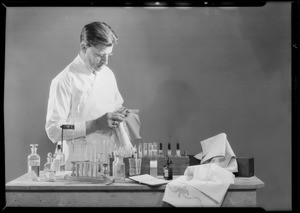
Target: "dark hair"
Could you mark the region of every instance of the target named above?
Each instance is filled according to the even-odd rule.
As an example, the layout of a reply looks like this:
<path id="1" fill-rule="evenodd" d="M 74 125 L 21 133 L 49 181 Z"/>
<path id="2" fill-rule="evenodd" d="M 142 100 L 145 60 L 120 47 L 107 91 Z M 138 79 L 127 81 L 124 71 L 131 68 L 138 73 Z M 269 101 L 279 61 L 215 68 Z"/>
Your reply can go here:
<path id="1" fill-rule="evenodd" d="M 118 38 L 114 31 L 112 30 L 110 26 L 103 22 L 92 22 L 92 23 L 85 25 L 82 30 L 80 36 L 80 43 L 85 42 L 87 46 L 95 46 L 99 44 L 101 44 L 107 46 L 111 46 L 117 43 Z"/>

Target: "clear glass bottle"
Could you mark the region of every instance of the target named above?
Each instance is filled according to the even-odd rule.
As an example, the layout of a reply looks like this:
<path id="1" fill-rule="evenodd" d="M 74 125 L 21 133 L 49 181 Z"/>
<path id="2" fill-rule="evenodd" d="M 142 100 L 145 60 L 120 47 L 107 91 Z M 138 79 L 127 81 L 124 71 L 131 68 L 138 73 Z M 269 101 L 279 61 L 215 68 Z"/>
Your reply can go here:
<path id="1" fill-rule="evenodd" d="M 172 180 L 173 179 L 173 175 L 172 162 L 167 154 L 166 159 L 167 159 L 166 163 L 163 168 L 164 172 L 163 171 L 164 179 L 168 180 Z"/>
<path id="2" fill-rule="evenodd" d="M 28 178 L 34 181 L 39 181 L 40 169 L 40 157 L 37 153 L 37 148 L 38 144 L 30 144 L 31 148 L 31 153 L 28 157 Z"/>
<path id="3" fill-rule="evenodd" d="M 54 167 L 52 161 L 52 154 L 50 151 L 47 156 L 47 161 L 44 165 L 44 171 L 45 181 L 47 181 L 54 182 L 55 180 L 55 172 Z"/>
<path id="4" fill-rule="evenodd" d="M 57 147 L 57 149 L 54 155 L 53 164 L 54 162 L 54 168 L 56 172 L 56 174 L 64 174 L 65 170 L 65 156 L 63 152 L 62 154 L 62 148 L 60 144 L 58 144 Z"/>
<path id="5" fill-rule="evenodd" d="M 123 161 L 123 157 L 122 157 L 118 155 L 114 156 L 116 157 L 115 162 L 113 166 L 113 175 L 115 182 L 123 182 L 121 183 L 125 182 L 125 163 Z"/>
<path id="6" fill-rule="evenodd" d="M 153 149 L 150 152 L 150 175 L 154 177 L 157 177 L 157 172 L 158 174 L 157 169 L 158 165 L 157 154 L 157 150 Z"/>

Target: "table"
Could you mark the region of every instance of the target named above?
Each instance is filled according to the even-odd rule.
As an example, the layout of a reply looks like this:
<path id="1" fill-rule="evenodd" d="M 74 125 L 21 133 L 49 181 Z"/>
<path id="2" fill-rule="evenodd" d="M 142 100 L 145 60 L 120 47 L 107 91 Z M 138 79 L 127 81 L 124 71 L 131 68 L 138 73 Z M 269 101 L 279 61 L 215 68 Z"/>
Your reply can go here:
<path id="1" fill-rule="evenodd" d="M 38 182 L 27 180 L 27 173 L 18 178 L 7 183 L 6 186 L 6 197 L 7 207 L 162 207 L 163 203 L 162 199 L 164 195 L 165 185 L 155 188 L 140 184 L 126 178 L 125 183 L 115 183 L 108 185 L 101 183 L 90 183 L 79 181 L 72 181 L 60 179 L 55 182 L 46 182 L 42 181 Z M 234 184 L 231 184 L 225 196 L 222 207 L 256 207 L 257 203 L 256 196 L 258 188 L 262 188 L 265 184 L 260 179 L 255 176 L 248 178 L 236 177 Z M 160 175 L 158 178 L 162 178 Z"/>

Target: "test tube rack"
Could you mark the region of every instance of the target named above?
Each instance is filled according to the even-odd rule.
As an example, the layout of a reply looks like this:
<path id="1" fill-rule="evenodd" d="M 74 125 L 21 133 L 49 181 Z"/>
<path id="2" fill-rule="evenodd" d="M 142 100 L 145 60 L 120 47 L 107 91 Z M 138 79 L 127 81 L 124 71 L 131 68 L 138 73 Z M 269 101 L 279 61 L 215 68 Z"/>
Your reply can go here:
<path id="1" fill-rule="evenodd" d="M 108 181 L 109 179 L 108 177 L 103 174 L 99 173 L 99 169 L 102 169 L 100 164 L 99 162 L 87 161 L 72 161 L 72 173 L 65 176 L 65 179 L 69 180 L 78 181 L 89 182 L 104 183 Z"/>

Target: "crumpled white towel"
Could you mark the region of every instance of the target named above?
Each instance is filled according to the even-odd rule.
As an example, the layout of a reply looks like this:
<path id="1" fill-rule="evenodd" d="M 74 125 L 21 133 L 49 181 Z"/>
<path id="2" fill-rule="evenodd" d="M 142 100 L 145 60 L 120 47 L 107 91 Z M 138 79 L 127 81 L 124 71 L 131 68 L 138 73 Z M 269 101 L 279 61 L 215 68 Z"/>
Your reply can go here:
<path id="1" fill-rule="evenodd" d="M 215 164 L 206 164 L 200 165 L 190 166 L 186 168 L 184 175 L 168 183 L 165 190 L 163 201 L 168 203 L 176 207 L 220 207 L 223 201 L 225 195 L 230 185 L 230 184 L 234 183 L 235 178 L 233 174 L 227 170 Z"/>
<path id="2" fill-rule="evenodd" d="M 200 142 L 202 147 L 202 152 L 194 156 L 196 158 L 202 161 L 200 164 L 214 163 L 232 172 L 236 172 L 238 171 L 238 167 L 235 154 L 234 153 L 227 139 L 227 135 L 225 133 L 221 133 L 217 135 L 207 139 Z"/>

